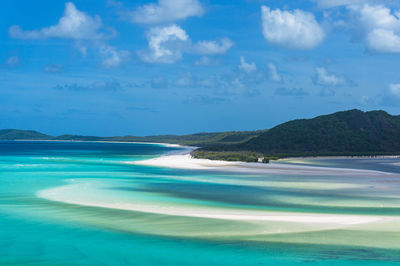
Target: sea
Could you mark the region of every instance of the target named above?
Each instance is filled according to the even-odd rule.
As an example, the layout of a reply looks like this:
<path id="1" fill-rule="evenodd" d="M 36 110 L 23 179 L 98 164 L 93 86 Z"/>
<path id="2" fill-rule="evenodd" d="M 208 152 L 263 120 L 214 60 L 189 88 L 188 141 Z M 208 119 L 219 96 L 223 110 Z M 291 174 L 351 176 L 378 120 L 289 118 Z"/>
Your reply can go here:
<path id="1" fill-rule="evenodd" d="M 178 169 L 134 164 L 133 162 L 181 152 L 183 148 L 166 146 L 160 144 L 126 143 L 41 141 L 0 141 L 0 265 L 400 265 L 400 158 L 341 158 L 289 159 L 273 163 L 274 166 L 290 166 L 297 170 L 278 172 L 237 172 L 214 169 Z M 307 170 L 309 166 L 322 169 L 316 173 Z M 342 168 L 354 170 L 334 171 Z"/>

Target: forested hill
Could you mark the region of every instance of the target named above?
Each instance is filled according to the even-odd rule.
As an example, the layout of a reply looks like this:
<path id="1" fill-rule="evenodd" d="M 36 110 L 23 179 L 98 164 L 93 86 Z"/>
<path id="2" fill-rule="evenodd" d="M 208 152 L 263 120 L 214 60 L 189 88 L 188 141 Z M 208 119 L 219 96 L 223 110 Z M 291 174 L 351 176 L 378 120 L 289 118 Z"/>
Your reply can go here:
<path id="1" fill-rule="evenodd" d="M 25 130 L 7 129 L 3 129 L 5 130 L 0 130 L 0 140 L 33 140 L 31 139 L 40 140 L 47 140 L 52 138 L 51 136 L 43 134 L 39 132 L 31 130 Z"/>
<path id="2" fill-rule="evenodd" d="M 400 154 L 400 116 L 393 116 L 384 111 L 373 111 L 365 112 L 358 110 L 349 110 L 316 117 L 312 119 L 302 119 L 290 121 L 279 125 L 269 130 L 258 136 L 240 144 L 230 145 L 217 145 L 205 147 L 204 150 L 211 151 L 248 151 L 257 152 L 267 156 L 272 156 L 276 155 L 282 157 L 288 156 L 321 155 L 359 155 L 382 154 Z"/>
<path id="3" fill-rule="evenodd" d="M 279 157 L 298 156 L 333 155 L 367 155 L 390 154 L 400 154 L 400 116 L 393 116 L 384 111 L 373 111 L 365 112 L 358 110 L 349 110 L 316 117 L 312 119 L 302 119 L 286 122 L 268 130 L 219 132 L 215 133 L 201 133 L 186 135 L 165 135 L 141 137 L 132 136 L 104 137 L 69 135 L 54 137 L 34 131 L 15 130 L 11 129 L 5 130 L 0 130 L 0 140 L 17 140 L 21 139 L 28 140 L 66 140 L 101 141 L 151 142 L 173 143 L 203 147 L 193 154 L 198 157 L 218 159 L 227 157 L 226 153 L 221 158 L 218 152 L 229 152 L 229 158 L 242 158 L 246 153 L 251 154 L 251 160 L 255 160 L 257 156 L 275 156 Z"/>
<path id="4" fill-rule="evenodd" d="M 265 132 L 264 130 L 254 131 L 233 131 L 227 132 L 205 133 L 201 133 L 185 135 L 163 135 L 147 136 L 143 137 L 139 136 L 126 136 L 104 137 L 91 136 L 69 135 L 62 135 L 54 137 L 37 132 L 36 131 L 8 129 L 6 130 L 0 130 L 0 140 L 50 140 L 73 141 L 110 141 L 133 142 L 148 142 L 169 143 L 185 145 L 197 146 L 201 147 L 209 145 L 230 144 L 236 144 L 244 142 Z"/>

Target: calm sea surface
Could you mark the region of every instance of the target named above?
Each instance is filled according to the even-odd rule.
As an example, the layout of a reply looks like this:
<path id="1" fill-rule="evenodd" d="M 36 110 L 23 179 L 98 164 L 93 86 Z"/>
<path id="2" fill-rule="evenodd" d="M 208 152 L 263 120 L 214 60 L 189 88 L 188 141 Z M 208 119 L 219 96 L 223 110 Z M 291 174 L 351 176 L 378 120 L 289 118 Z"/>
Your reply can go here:
<path id="1" fill-rule="evenodd" d="M 135 165 L 128 162 L 151 158 L 180 149 L 153 144 L 66 142 L 2 141 L 0 145 L 0 264 L 59 265 L 303 265 L 400 265 L 400 159 L 322 159 L 283 161 L 278 164 L 305 165 L 335 168 L 348 168 L 385 171 L 385 173 L 369 172 L 362 173 L 329 172 L 317 175 L 306 172 L 263 174 L 228 173 L 202 170 L 184 170 Z"/>

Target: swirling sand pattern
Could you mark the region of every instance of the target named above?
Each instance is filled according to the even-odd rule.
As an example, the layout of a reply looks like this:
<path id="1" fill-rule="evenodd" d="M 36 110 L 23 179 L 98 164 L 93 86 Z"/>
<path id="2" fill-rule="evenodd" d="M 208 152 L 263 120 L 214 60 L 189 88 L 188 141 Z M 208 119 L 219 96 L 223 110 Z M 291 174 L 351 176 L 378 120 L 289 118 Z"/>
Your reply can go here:
<path id="1" fill-rule="evenodd" d="M 16 144 L 0 149 L 0 211 L 3 215 L 0 219 L 0 263 L 75 264 L 194 264 L 270 264 L 317 263 L 321 265 L 336 263 L 395 264 L 400 262 L 400 178 L 394 166 L 389 173 L 386 167 L 398 163 L 395 159 L 365 160 L 354 159 L 318 161 L 313 167 L 313 159 L 298 164 L 287 161 L 266 166 L 193 160 L 182 154 L 158 158 L 153 157 L 178 148 L 158 145 L 128 144 L 43 143 L 37 142 L 24 149 Z"/>

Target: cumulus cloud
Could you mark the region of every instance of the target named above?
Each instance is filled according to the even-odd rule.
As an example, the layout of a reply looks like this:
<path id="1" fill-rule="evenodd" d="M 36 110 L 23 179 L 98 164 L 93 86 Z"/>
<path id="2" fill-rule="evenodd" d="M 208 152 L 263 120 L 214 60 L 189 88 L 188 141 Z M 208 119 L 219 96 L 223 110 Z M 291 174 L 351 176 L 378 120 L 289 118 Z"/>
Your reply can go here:
<path id="1" fill-rule="evenodd" d="M 61 72 L 63 70 L 63 66 L 59 64 L 49 64 L 51 65 L 46 65 L 43 69 L 43 71 L 50 73 L 54 73 Z"/>
<path id="2" fill-rule="evenodd" d="M 325 35 L 324 31 L 317 21 L 312 13 L 306 12 L 299 10 L 289 11 L 277 9 L 273 10 L 266 6 L 262 6 L 262 19 L 263 35 L 267 41 L 275 45 L 293 49 L 302 49 L 304 50 L 313 48 L 320 44 L 323 40 Z"/>
<path id="3" fill-rule="evenodd" d="M 66 4 L 64 13 L 56 25 L 43 28 L 39 30 L 23 30 L 20 26 L 16 25 L 9 28 L 9 33 L 12 38 L 23 39 L 34 39 L 57 38 L 61 38 L 79 40 L 96 39 L 100 39 L 104 37 L 104 34 L 99 31 L 102 27 L 102 22 L 99 16 L 92 17 L 85 13 L 78 10 L 74 4 L 70 2 L 66 3 Z"/>
<path id="4" fill-rule="evenodd" d="M 341 6 L 345 6 L 349 12 L 343 15 L 341 11 L 341 20 L 336 17 L 334 21 L 329 22 L 330 24 L 351 30 L 353 34 L 353 39 L 358 40 L 362 40 L 365 44 L 367 50 L 371 52 L 388 53 L 400 53 L 400 10 L 393 10 L 388 6 L 394 6 L 393 1 L 387 0 L 315 0 L 321 8 L 332 8 Z M 323 12 L 327 16 L 329 21 L 330 12 Z"/>
<path id="5" fill-rule="evenodd" d="M 80 85 L 76 83 L 60 85 L 55 86 L 54 89 L 59 90 L 81 91 L 100 91 L 98 90 L 105 91 L 117 91 L 122 89 L 121 83 L 114 79 L 108 79 L 110 80 L 102 81 L 97 81 L 87 85 Z"/>
<path id="6" fill-rule="evenodd" d="M 240 62 L 239 67 L 238 65 L 239 70 L 243 71 L 247 73 L 249 73 L 253 72 L 257 70 L 256 64 L 254 62 L 248 63 L 245 60 L 244 56 L 241 56 L 240 58 Z"/>
<path id="7" fill-rule="evenodd" d="M 240 95 L 251 97 L 259 94 L 263 83 L 267 80 L 263 71 L 255 71 L 249 73 L 236 69 L 229 72 L 221 74 L 215 74 L 204 76 L 199 76 L 189 72 L 182 72 L 172 81 L 167 83 L 170 88 L 171 86 L 191 89 L 192 88 L 200 89 L 201 88 L 214 90 L 216 94 L 225 96 Z M 166 79 L 162 77 L 157 77 L 157 80 L 162 84 Z"/>
<path id="8" fill-rule="evenodd" d="M 20 60 L 18 56 L 12 56 L 10 57 L 6 60 L 5 65 L 10 68 L 16 67 L 20 65 Z"/>
<path id="9" fill-rule="evenodd" d="M 185 44 L 189 39 L 189 37 L 183 29 L 176 25 L 172 25 L 165 27 L 157 27 L 153 28 L 147 33 L 148 45 L 149 46 L 147 51 L 139 51 L 138 54 L 143 61 L 151 63 L 157 62 L 162 63 L 173 63 L 182 58 L 182 49 Z"/>
<path id="10" fill-rule="evenodd" d="M 316 85 L 329 86 L 333 86 L 350 85 L 352 82 L 348 79 L 342 76 L 333 73 L 329 73 L 324 67 L 317 67 L 315 71 L 315 76 L 314 74 L 313 80 Z"/>
<path id="11" fill-rule="evenodd" d="M 128 61 L 130 57 L 130 52 L 128 51 L 122 50 L 118 50 L 114 47 L 109 45 L 103 45 L 101 46 L 100 47 L 100 53 L 102 57 L 102 66 L 106 68 L 113 68 L 118 67 L 123 63 Z"/>
<path id="12" fill-rule="evenodd" d="M 161 76 L 155 76 L 157 77 L 153 77 L 150 82 L 150 86 L 153 88 L 164 88 L 168 87 L 168 80 L 165 78 Z"/>
<path id="13" fill-rule="evenodd" d="M 322 88 L 319 93 L 319 96 L 324 97 L 328 97 L 333 96 L 337 93 L 331 88 Z"/>
<path id="14" fill-rule="evenodd" d="M 204 95 L 194 95 L 196 96 L 191 96 L 186 98 L 184 102 L 184 103 L 189 104 L 209 105 L 212 104 L 220 104 L 226 102 L 230 101 L 229 100 L 225 98 L 212 96 Z"/>
<path id="15" fill-rule="evenodd" d="M 185 72 L 187 73 L 182 73 L 179 78 L 174 82 L 175 86 L 179 87 L 183 87 L 188 88 L 186 87 L 196 86 L 195 81 L 191 72 Z"/>
<path id="16" fill-rule="evenodd" d="M 315 0 L 313 1 L 317 2 L 319 7 L 324 8 L 331 8 L 335 7 L 353 5 L 357 5 L 367 3 L 374 3 L 382 2 L 382 0 Z"/>
<path id="17" fill-rule="evenodd" d="M 367 37 L 367 41 L 368 47 L 372 50 L 380 52 L 384 52 L 399 53 L 400 51 L 400 35 L 393 32 L 393 31 L 382 29 L 374 29 L 373 31 L 369 33 Z"/>
<path id="18" fill-rule="evenodd" d="M 281 76 L 279 74 L 276 66 L 272 63 L 268 63 L 267 68 L 268 66 L 269 77 L 272 81 L 279 82 L 283 81 L 282 80 Z"/>
<path id="19" fill-rule="evenodd" d="M 153 3 L 138 7 L 135 11 L 129 13 L 129 17 L 131 21 L 135 23 L 148 24 L 158 24 L 174 22 L 175 21 L 185 19 L 192 16 L 200 16 L 204 13 L 204 9 L 198 0 L 158 0 L 158 3 Z"/>
<path id="20" fill-rule="evenodd" d="M 364 96 L 366 95 L 360 97 L 358 102 L 360 102 L 358 103 L 365 106 L 368 105 L 375 105 L 376 103 L 376 101 L 374 100 L 375 99 L 368 96 Z"/>
<path id="21" fill-rule="evenodd" d="M 202 57 L 197 60 L 196 60 L 194 64 L 198 66 L 207 66 L 218 65 L 218 60 L 213 59 L 207 56 L 202 56 Z"/>
<path id="22" fill-rule="evenodd" d="M 389 92 L 390 94 L 399 98 L 400 98 L 400 84 L 398 83 L 393 83 L 389 85 Z"/>
<path id="23" fill-rule="evenodd" d="M 118 50 L 114 47 L 107 44 L 107 39 L 114 36 L 114 30 L 110 28 L 106 28 L 102 23 L 100 16 L 91 16 L 86 13 L 79 10 L 76 7 L 72 2 L 68 2 L 65 6 L 64 14 L 59 20 L 57 24 L 52 26 L 36 30 L 24 30 L 19 26 L 15 25 L 9 28 L 9 33 L 12 38 L 23 39 L 38 39 L 57 38 L 74 40 L 74 45 L 83 57 L 86 57 L 89 47 L 97 49 L 102 61 L 101 65 L 106 68 L 111 68 L 120 66 L 121 64 L 129 59 L 130 52 Z M 52 72 L 50 67 L 49 69 L 44 71 Z"/>
<path id="24" fill-rule="evenodd" d="M 366 4 L 361 7 L 359 6 L 350 6 L 349 8 L 353 13 L 358 23 L 358 27 L 363 31 L 362 34 L 365 38 L 366 45 L 369 50 L 379 52 L 400 53 L 400 11 L 392 12 L 390 8 L 380 5 L 370 5 Z"/>
<path id="25" fill-rule="evenodd" d="M 382 105 L 389 106 L 398 106 L 400 101 L 400 83 L 391 83 L 383 92 L 381 95 L 380 102 Z"/>
<path id="26" fill-rule="evenodd" d="M 148 49 L 144 51 L 138 51 L 138 55 L 144 62 L 153 63 L 174 63 L 182 58 L 183 53 L 206 54 L 208 55 L 225 53 L 234 43 L 227 38 L 224 38 L 219 41 L 200 41 L 193 44 L 185 30 L 175 24 L 169 26 L 155 27 L 151 28 L 147 34 L 148 45 Z"/>
<path id="27" fill-rule="evenodd" d="M 233 45 L 234 43 L 228 38 L 222 38 L 221 40 L 217 41 L 200 41 L 193 46 L 194 51 L 201 54 L 223 54 L 227 52 Z"/>
<path id="28" fill-rule="evenodd" d="M 280 87 L 282 88 L 277 88 L 274 93 L 274 95 L 279 96 L 288 96 L 303 97 L 308 95 L 308 93 L 301 88 L 290 88 Z"/>

